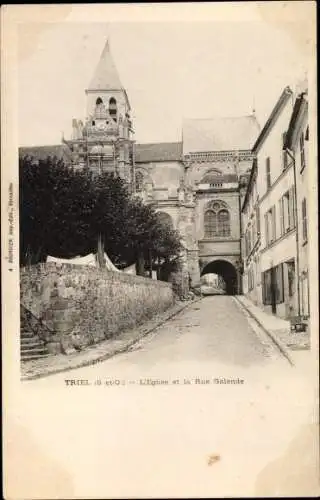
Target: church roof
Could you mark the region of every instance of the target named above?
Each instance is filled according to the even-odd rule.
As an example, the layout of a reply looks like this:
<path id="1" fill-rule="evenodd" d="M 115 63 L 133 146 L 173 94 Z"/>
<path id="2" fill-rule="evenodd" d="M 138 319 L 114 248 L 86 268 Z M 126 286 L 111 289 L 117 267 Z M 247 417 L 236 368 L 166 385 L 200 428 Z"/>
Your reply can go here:
<path id="1" fill-rule="evenodd" d="M 247 115 L 249 116 L 203 119 L 185 119 L 183 125 L 183 154 L 195 152 L 245 150 L 251 149 L 260 131 L 260 128 L 255 115 Z"/>
<path id="2" fill-rule="evenodd" d="M 181 160 L 182 152 L 182 142 L 171 142 L 169 143 L 159 143 L 137 144 L 135 146 L 135 163 L 144 163 L 160 161 L 177 161 Z"/>
<path id="3" fill-rule="evenodd" d="M 87 90 L 123 90 L 123 88 L 114 62 L 111 54 L 108 39 L 101 54 L 101 55 L 93 77 L 89 86 Z"/>

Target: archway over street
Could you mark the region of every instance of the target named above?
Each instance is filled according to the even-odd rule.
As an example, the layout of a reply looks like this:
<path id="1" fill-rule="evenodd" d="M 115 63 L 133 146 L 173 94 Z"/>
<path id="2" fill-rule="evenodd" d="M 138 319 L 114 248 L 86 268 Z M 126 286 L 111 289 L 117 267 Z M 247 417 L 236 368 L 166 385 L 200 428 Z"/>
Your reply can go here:
<path id="1" fill-rule="evenodd" d="M 216 260 L 207 264 L 203 269 L 201 273 L 201 277 L 202 276 L 209 273 L 213 273 L 221 276 L 226 284 L 226 293 L 229 295 L 234 295 L 238 293 L 238 281 L 236 268 L 229 262 L 225 260 Z"/>

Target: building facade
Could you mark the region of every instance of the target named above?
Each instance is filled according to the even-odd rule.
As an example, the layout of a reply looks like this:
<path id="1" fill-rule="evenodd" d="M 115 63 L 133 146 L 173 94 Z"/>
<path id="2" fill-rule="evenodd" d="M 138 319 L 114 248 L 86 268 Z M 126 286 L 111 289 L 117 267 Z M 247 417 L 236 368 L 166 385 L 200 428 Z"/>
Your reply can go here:
<path id="1" fill-rule="evenodd" d="M 309 314 L 307 227 L 307 180 L 305 172 L 308 161 L 306 142 L 308 138 L 307 99 L 305 93 L 296 97 L 288 86 L 283 91 L 255 143 L 252 150 L 255 156 L 242 209 L 243 243 L 242 247 L 243 263 L 243 292 L 255 303 L 268 312 L 286 319 Z"/>
<path id="2" fill-rule="evenodd" d="M 255 114 L 234 118 L 196 119 L 185 120 L 182 129 L 182 141 L 170 143 L 138 144 L 133 139 L 134 130 L 130 115 L 131 110 L 127 93 L 122 85 L 107 43 L 104 48 L 92 80 L 86 92 L 87 104 L 87 115 L 84 121 L 76 119 L 72 121 L 72 138 L 63 140 L 60 154 L 55 151 L 56 156 L 61 156 L 74 168 L 87 168 L 94 172 L 113 172 L 125 179 L 135 195 L 154 206 L 164 220 L 181 233 L 185 254 L 185 269 L 190 276 L 192 285 L 200 284 L 200 275 L 208 273 L 218 274 L 226 281 L 227 293 L 241 293 L 241 222 L 240 211 L 254 156 L 252 147 L 259 133 L 259 128 Z M 48 148 L 21 148 L 20 154 L 29 154 L 38 157 L 48 154 Z"/>
<path id="3" fill-rule="evenodd" d="M 308 91 L 306 87 L 303 92 L 297 96 L 294 107 L 287 134 L 287 138 L 285 146 L 294 164 L 296 185 L 297 238 L 298 245 L 297 250 L 297 271 L 299 302 L 298 307 L 298 314 L 304 318 L 308 318 L 310 313 L 309 302 L 310 302 L 309 291 L 309 253 L 310 249 L 308 243 L 308 198 L 309 188 L 308 179 L 309 157 L 309 150 L 308 146 L 309 142 L 308 105 Z"/>

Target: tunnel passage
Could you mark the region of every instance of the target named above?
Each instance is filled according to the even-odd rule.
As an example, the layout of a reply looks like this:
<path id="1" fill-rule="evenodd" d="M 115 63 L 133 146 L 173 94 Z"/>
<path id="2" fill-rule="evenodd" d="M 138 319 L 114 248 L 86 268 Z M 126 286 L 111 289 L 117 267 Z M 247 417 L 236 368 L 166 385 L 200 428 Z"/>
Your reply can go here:
<path id="1" fill-rule="evenodd" d="M 201 277 L 202 276 L 209 273 L 213 273 L 221 276 L 226 284 L 226 293 L 229 295 L 234 295 L 238 293 L 238 286 L 237 273 L 236 269 L 230 262 L 223 260 L 217 260 L 212 262 L 211 262 L 205 266 L 201 273 Z"/>

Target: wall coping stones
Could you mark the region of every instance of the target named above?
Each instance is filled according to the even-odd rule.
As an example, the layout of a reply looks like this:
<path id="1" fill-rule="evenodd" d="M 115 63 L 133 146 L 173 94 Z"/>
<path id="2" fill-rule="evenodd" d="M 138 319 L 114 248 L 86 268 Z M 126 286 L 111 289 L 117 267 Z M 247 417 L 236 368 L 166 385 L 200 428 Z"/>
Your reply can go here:
<path id="1" fill-rule="evenodd" d="M 110 271 L 106 269 L 89 266 L 80 266 L 75 264 L 59 263 L 41 263 L 27 267 L 20 268 L 20 275 L 29 274 L 41 274 L 44 272 L 64 272 L 64 274 L 90 275 L 97 278 L 103 278 L 107 280 L 114 280 L 116 281 L 134 284 L 146 284 L 150 286 L 171 287 L 170 283 L 141 276 L 127 274 L 122 271 Z"/>

